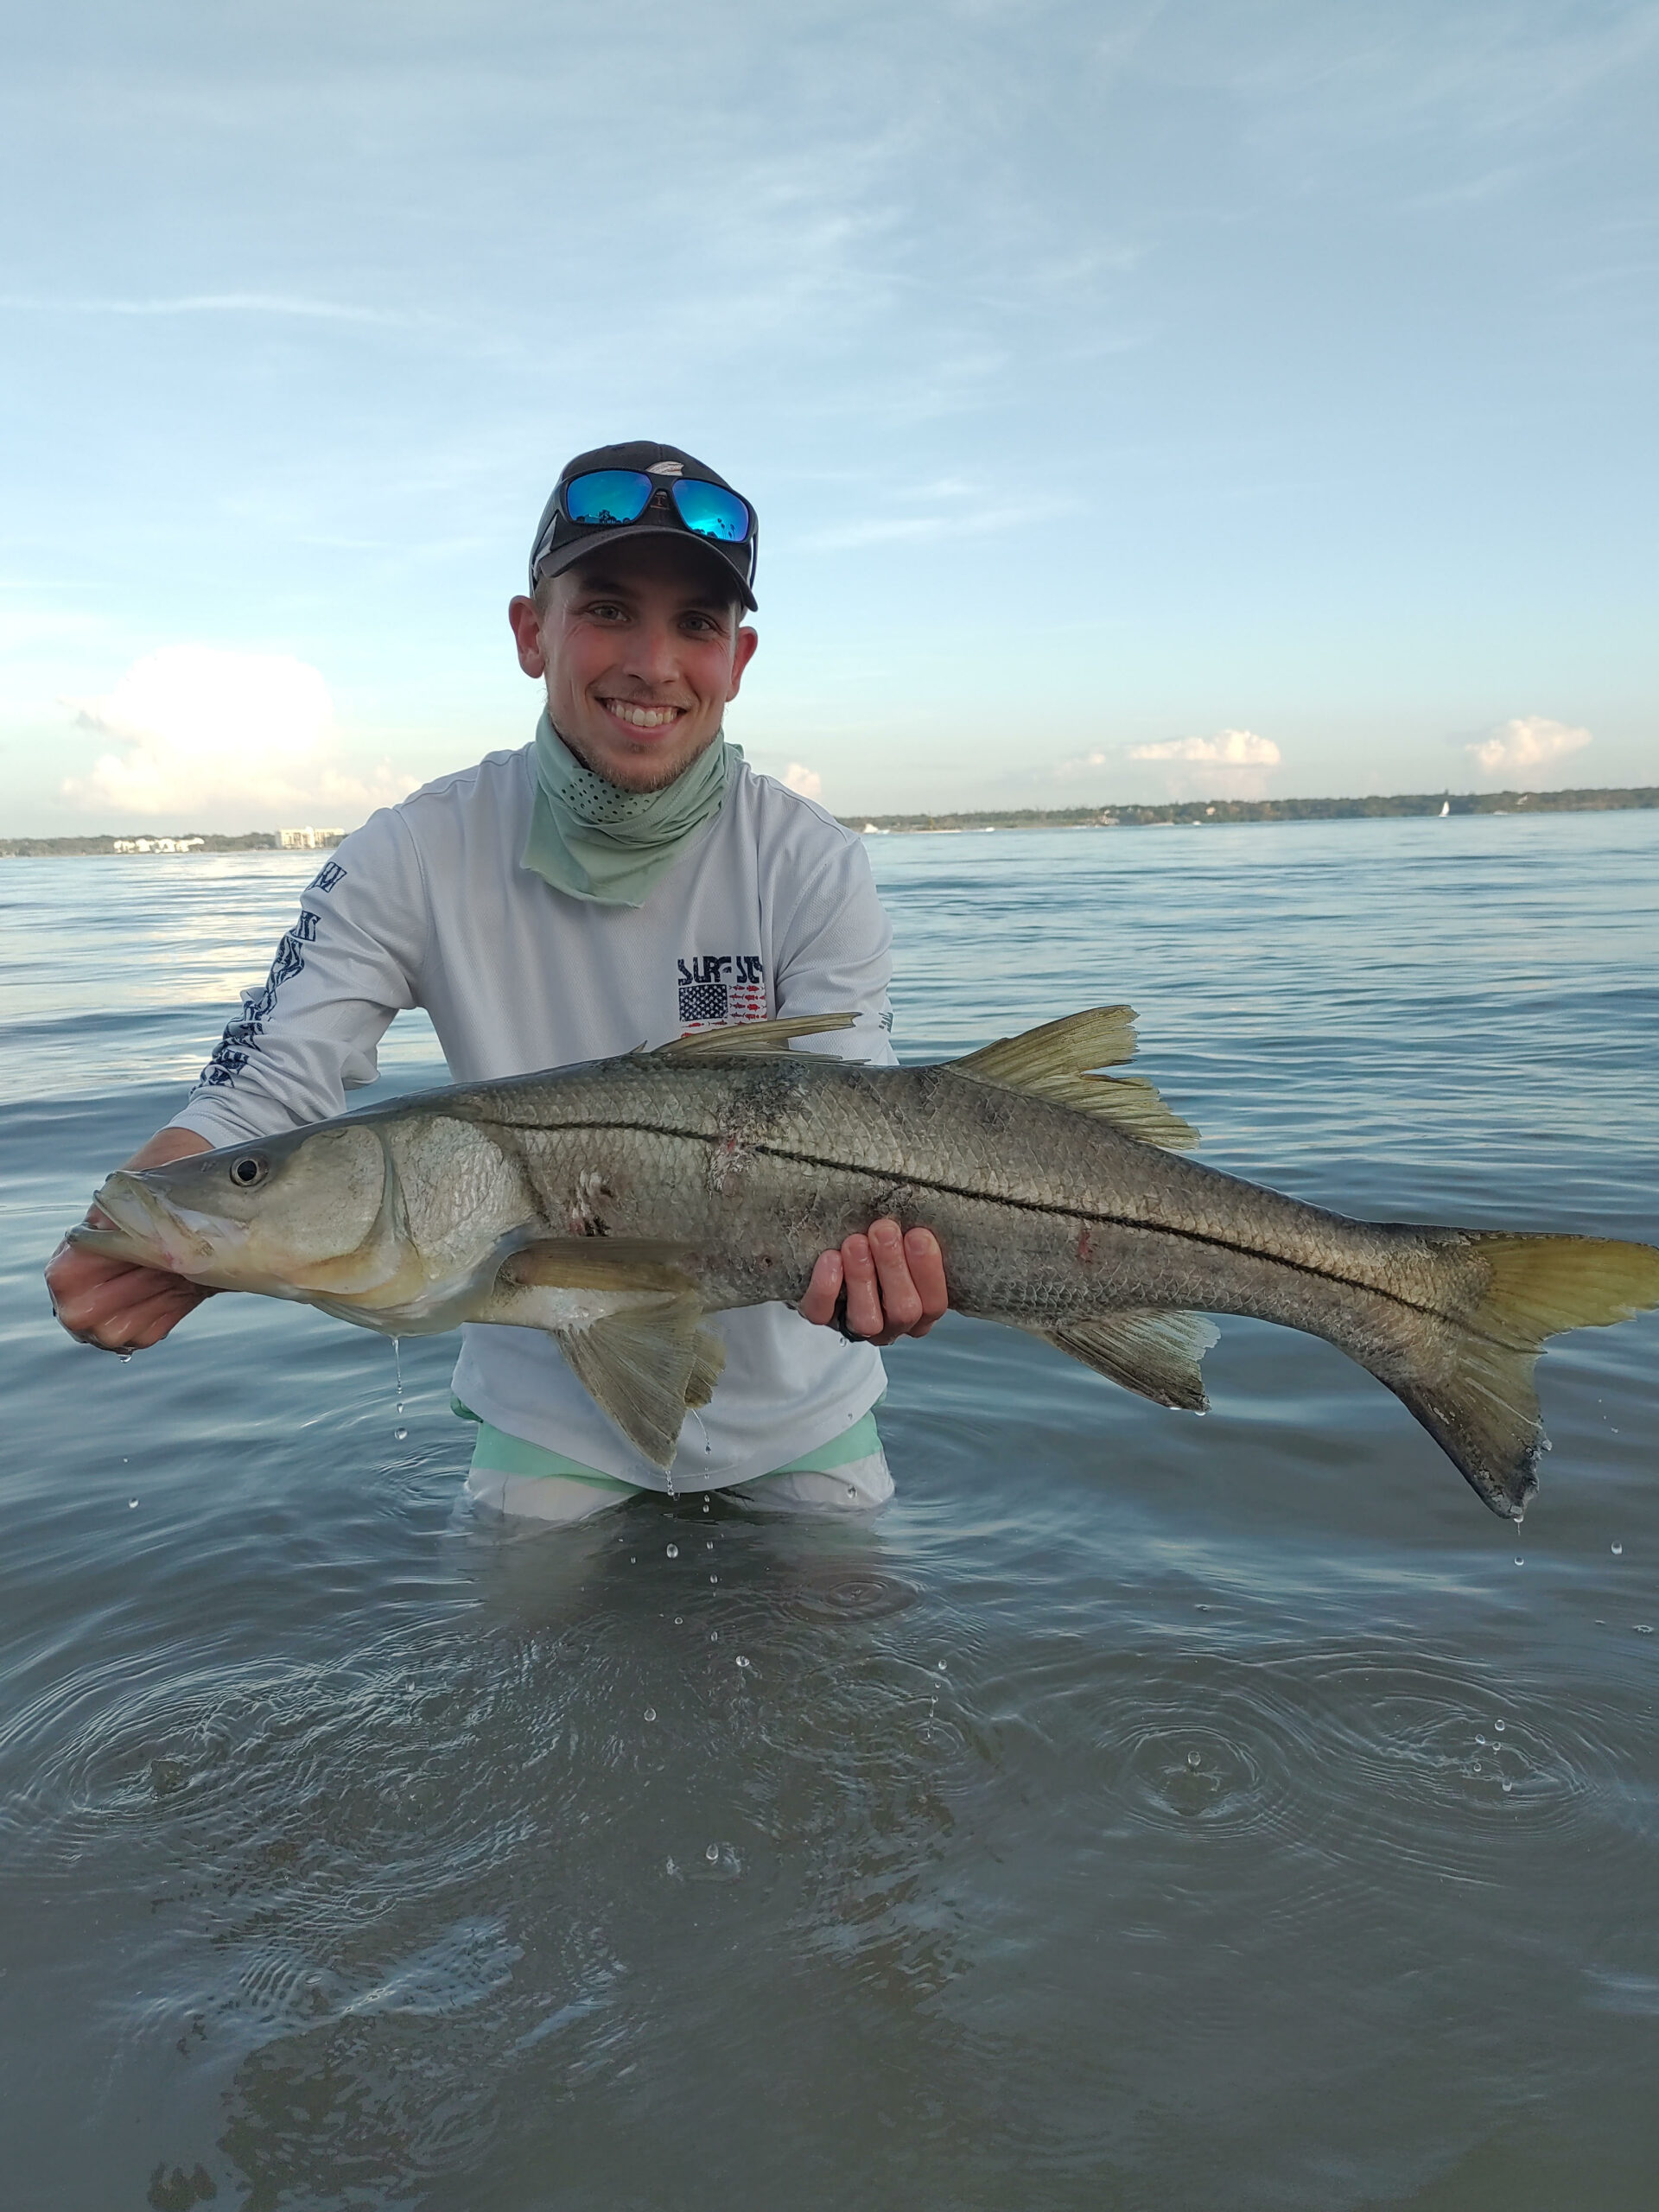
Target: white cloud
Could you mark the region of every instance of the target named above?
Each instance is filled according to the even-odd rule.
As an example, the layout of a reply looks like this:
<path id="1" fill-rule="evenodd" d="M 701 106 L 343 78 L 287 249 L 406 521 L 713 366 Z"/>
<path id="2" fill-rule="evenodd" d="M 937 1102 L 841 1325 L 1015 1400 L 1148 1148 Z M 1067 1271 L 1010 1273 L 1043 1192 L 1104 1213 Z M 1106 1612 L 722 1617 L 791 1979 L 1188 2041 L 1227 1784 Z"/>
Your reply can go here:
<path id="1" fill-rule="evenodd" d="M 175 817 L 195 825 L 229 815 L 242 826 L 312 821 L 351 827 L 375 805 L 402 796 L 410 784 L 384 762 L 366 778 L 349 772 L 339 761 L 332 699 L 320 671 L 290 656 L 246 653 L 196 645 L 160 648 L 134 662 L 106 696 L 66 702 L 82 727 L 110 738 L 118 748 L 99 754 L 88 775 L 64 781 L 63 796 L 83 809 L 133 816 Z"/>
<path id="2" fill-rule="evenodd" d="M 1084 755 L 1069 759 L 1058 764 L 1053 771 L 1056 779 L 1067 780 L 1091 774 L 1108 764 L 1109 756 L 1103 750 L 1095 749 Z"/>
<path id="3" fill-rule="evenodd" d="M 823 781 L 820 773 L 798 762 L 791 762 L 782 779 L 787 788 L 807 798 L 817 800 L 822 798 Z"/>
<path id="4" fill-rule="evenodd" d="M 1281 757 L 1277 744 L 1247 730 L 1224 729 L 1211 738 L 1186 738 L 1129 747 L 1128 758 L 1140 760 L 1174 761 L 1239 768 L 1257 768 L 1280 766 Z"/>
<path id="5" fill-rule="evenodd" d="M 1542 716 L 1516 717 L 1499 726 L 1486 740 L 1469 744 L 1465 748 L 1487 773 L 1526 770 L 1548 765 L 1592 743 L 1592 733 L 1586 728 L 1567 725 Z"/>

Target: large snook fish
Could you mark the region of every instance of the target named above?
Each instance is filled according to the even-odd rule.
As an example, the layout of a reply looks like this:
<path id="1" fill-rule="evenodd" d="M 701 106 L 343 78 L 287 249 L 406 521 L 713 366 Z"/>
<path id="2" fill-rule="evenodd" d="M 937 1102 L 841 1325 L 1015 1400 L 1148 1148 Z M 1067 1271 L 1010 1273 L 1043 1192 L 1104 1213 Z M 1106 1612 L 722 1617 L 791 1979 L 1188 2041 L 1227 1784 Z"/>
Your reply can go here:
<path id="1" fill-rule="evenodd" d="M 1542 1435 L 1531 1371 L 1545 1337 L 1659 1305 L 1659 1249 L 1607 1240 L 1357 1222 L 1178 1157 L 1198 1137 L 1143 1079 L 1092 1074 L 1135 1052 L 1131 1009 L 1084 1012 L 947 1063 L 892 1069 L 787 1050 L 791 1039 L 850 1025 L 851 1016 L 797 1018 L 699 1033 L 647 1053 L 426 1094 L 259 1141 L 107 1179 L 96 1200 L 113 1226 L 76 1230 L 77 1244 L 213 1285 L 298 1300 L 390 1335 L 435 1332 L 471 1319 L 550 1332 L 593 1396 L 654 1465 L 668 1467 L 687 1408 L 708 1402 L 724 1356 L 707 1313 L 803 1295 L 818 1254 L 884 1214 L 938 1232 L 956 1309 L 1033 1332 L 1128 1389 L 1173 1407 L 1204 1408 L 1198 1357 L 1215 1337 L 1202 1313 L 1246 1314 L 1306 1331 L 1335 1344 L 1399 1395 L 1495 1512 L 1518 1521 L 1533 1491 Z"/>

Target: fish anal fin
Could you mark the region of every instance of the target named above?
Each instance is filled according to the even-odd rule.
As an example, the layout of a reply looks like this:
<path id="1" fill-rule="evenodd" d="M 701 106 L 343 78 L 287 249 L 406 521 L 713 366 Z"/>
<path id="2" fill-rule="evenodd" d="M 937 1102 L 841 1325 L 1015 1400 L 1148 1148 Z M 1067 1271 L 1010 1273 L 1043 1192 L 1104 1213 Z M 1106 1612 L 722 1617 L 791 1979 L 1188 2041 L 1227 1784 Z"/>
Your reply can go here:
<path id="1" fill-rule="evenodd" d="M 724 1346 L 702 1324 L 703 1309 L 698 1298 L 690 1293 L 610 1314 L 581 1328 L 558 1332 L 556 1341 L 573 1370 L 598 1404 L 652 1465 L 665 1470 L 672 1461 L 688 1405 L 707 1403 L 724 1361 Z"/>
<path id="2" fill-rule="evenodd" d="M 1209 1405 L 1198 1365 L 1204 1352 L 1217 1340 L 1217 1331 L 1205 1317 L 1192 1313 L 1128 1308 L 1107 1315 L 1072 1320 L 1041 1332 L 1058 1348 L 1122 1386 L 1169 1408 L 1201 1412 Z"/>
<path id="3" fill-rule="evenodd" d="M 952 1073 L 1035 1096 L 1109 1121 L 1140 1141 L 1170 1149 L 1186 1149 L 1198 1142 L 1198 1132 L 1168 1106 L 1153 1084 L 1142 1077 L 1107 1077 L 1090 1071 L 1128 1061 L 1135 1053 L 1135 1009 L 1120 1006 L 1086 1010 L 995 1043 L 950 1064 Z"/>
<path id="4" fill-rule="evenodd" d="M 855 1014 L 849 1011 L 785 1017 L 727 1025 L 678 1037 L 640 1056 L 658 1060 L 685 1062 L 777 1053 L 786 1049 L 793 1039 L 847 1030 L 855 1026 Z"/>
<path id="5" fill-rule="evenodd" d="M 666 1241 L 581 1236 L 539 1239 L 518 1249 L 503 1263 L 499 1278 L 504 1286 L 682 1294 L 692 1287 L 689 1248 Z"/>

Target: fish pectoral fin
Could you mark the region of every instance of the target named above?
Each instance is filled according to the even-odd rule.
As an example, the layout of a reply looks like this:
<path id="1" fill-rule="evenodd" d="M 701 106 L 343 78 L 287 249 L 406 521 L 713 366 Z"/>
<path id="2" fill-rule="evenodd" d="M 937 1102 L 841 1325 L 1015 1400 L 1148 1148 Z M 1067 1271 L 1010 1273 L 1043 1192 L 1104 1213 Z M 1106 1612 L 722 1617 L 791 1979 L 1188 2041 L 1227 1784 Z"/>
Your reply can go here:
<path id="1" fill-rule="evenodd" d="M 1198 1131 L 1169 1107 L 1154 1085 L 1142 1077 L 1103 1077 L 1090 1071 L 1128 1061 L 1135 1051 L 1135 1010 L 1124 1006 L 1087 1010 L 990 1045 L 950 1065 L 953 1074 L 1039 1096 L 1111 1122 L 1141 1141 L 1171 1149 L 1187 1149 L 1199 1142 Z"/>
<path id="2" fill-rule="evenodd" d="M 691 1255 L 689 1247 L 666 1241 L 588 1236 L 539 1239 L 518 1249 L 505 1261 L 497 1278 L 503 1287 L 658 1292 L 677 1295 L 692 1288 L 694 1281 L 686 1265 Z"/>
<path id="3" fill-rule="evenodd" d="M 665 1470 L 672 1460 L 687 1407 L 707 1403 L 725 1360 L 724 1348 L 717 1336 L 702 1326 L 703 1308 L 697 1296 L 689 1293 L 607 1315 L 583 1327 L 557 1331 L 555 1337 L 567 1361 L 594 1399 L 652 1465 Z"/>
<path id="4" fill-rule="evenodd" d="M 733 1024 L 683 1035 L 639 1056 L 673 1061 L 690 1061 L 774 1053 L 785 1050 L 792 1039 L 845 1030 L 855 1026 L 855 1015 L 850 1011 L 785 1017 Z"/>
<path id="5" fill-rule="evenodd" d="M 1169 1408 L 1202 1412 L 1209 1407 L 1199 1364 L 1203 1353 L 1218 1340 L 1218 1332 L 1205 1316 L 1186 1312 L 1125 1308 L 1109 1315 L 1075 1320 L 1040 1332 L 1058 1349 L 1125 1388 Z"/>

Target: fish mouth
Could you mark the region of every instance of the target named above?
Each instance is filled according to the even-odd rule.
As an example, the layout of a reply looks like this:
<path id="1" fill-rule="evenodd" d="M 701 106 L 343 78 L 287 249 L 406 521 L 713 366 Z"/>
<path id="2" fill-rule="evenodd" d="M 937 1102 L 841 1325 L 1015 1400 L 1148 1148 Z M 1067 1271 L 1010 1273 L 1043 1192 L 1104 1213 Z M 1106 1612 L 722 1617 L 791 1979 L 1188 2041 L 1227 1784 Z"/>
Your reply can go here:
<path id="1" fill-rule="evenodd" d="M 224 1256 L 227 1225 L 216 1221 L 211 1224 L 179 1209 L 149 1181 L 142 1171 L 116 1170 L 94 1193 L 93 1206 L 105 1220 L 79 1225 L 69 1233 L 72 1245 L 111 1257 L 198 1279 Z"/>

